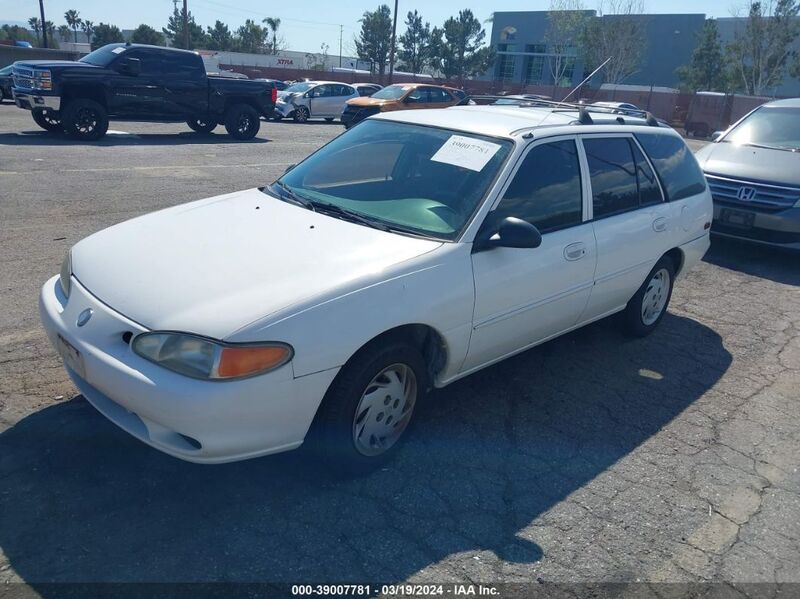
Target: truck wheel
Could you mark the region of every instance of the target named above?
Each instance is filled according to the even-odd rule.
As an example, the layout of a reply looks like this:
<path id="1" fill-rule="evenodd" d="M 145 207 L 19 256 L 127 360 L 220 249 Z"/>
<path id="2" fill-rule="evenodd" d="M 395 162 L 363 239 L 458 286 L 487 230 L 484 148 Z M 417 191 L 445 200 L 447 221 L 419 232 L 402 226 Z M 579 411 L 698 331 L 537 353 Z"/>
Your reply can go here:
<path id="1" fill-rule="evenodd" d="M 293 120 L 298 123 L 305 123 L 309 118 L 310 114 L 308 108 L 302 106 L 298 106 L 293 113 Z"/>
<path id="2" fill-rule="evenodd" d="M 225 112 L 225 126 L 227 133 L 236 139 L 243 140 L 249 140 L 256 136 L 260 128 L 260 118 L 255 109 L 248 105 L 244 104 L 239 104 L 231 107 Z"/>
<path id="3" fill-rule="evenodd" d="M 204 118 L 193 118 L 186 121 L 186 122 L 189 127 L 196 132 L 201 133 L 209 133 L 215 129 L 218 123 L 214 120 L 208 120 Z"/>
<path id="4" fill-rule="evenodd" d="M 85 141 L 94 141 L 100 139 L 106 134 L 109 123 L 107 113 L 102 105 L 90 99 L 76 99 L 69 102 L 64 112 L 62 120 L 64 131 L 71 137 Z"/>
<path id="5" fill-rule="evenodd" d="M 53 113 L 40 110 L 33 110 L 31 114 L 33 119 L 38 126 L 48 131 L 54 132 L 62 130 L 62 124 L 60 118 Z"/>

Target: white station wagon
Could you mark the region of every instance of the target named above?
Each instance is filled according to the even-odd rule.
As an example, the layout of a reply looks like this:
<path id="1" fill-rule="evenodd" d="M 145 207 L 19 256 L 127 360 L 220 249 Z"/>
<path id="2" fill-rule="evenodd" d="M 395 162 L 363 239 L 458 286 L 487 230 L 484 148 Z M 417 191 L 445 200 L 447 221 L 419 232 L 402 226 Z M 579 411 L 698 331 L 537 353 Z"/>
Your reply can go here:
<path id="1" fill-rule="evenodd" d="M 305 441 L 327 459 L 359 469 L 379 463 L 396 449 L 427 389 L 443 386 L 512 355 L 618 311 L 629 332 L 642 337 L 656 328 L 666 311 L 675 279 L 699 262 L 708 247 L 713 205 L 701 169 L 679 135 L 654 121 L 569 107 L 466 106 L 375 115 L 330 142 L 270 185 L 177 206 L 110 227 L 76 243 L 65 259 L 61 274 L 45 283 L 40 297 L 41 320 L 79 390 L 103 415 L 142 441 L 173 456 L 202 464 L 232 461 L 294 449 Z"/>

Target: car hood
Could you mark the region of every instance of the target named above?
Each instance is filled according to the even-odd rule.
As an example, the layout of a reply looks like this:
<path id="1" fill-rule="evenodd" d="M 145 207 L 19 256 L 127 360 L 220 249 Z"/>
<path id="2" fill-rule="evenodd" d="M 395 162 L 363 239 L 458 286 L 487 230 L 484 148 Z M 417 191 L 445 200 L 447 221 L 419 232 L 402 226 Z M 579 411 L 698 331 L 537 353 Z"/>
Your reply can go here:
<path id="1" fill-rule="evenodd" d="M 389 104 L 395 104 L 399 102 L 397 100 L 379 99 L 368 97 L 361 97 L 352 99 L 347 102 L 347 105 L 361 108 L 368 107 L 380 107 Z"/>
<path id="2" fill-rule="evenodd" d="M 704 172 L 711 175 L 718 175 L 738 179 L 750 180 L 789 186 L 800 186 L 800 153 L 720 142 L 706 145 L 697 152 L 696 156 Z"/>
<path id="3" fill-rule="evenodd" d="M 40 60 L 26 60 L 16 62 L 15 65 L 18 66 L 32 68 L 49 68 L 53 69 L 72 68 L 104 68 L 99 66 L 77 61 Z"/>
<path id="4" fill-rule="evenodd" d="M 95 296 L 115 310 L 151 330 L 179 330 L 223 339 L 250 323 L 296 305 L 299 309 L 367 285 L 389 268 L 439 247 L 441 242 L 386 232 L 316 213 L 253 189 L 174 207 L 122 223 L 99 232 L 76 244 L 72 251 L 73 275 Z"/>

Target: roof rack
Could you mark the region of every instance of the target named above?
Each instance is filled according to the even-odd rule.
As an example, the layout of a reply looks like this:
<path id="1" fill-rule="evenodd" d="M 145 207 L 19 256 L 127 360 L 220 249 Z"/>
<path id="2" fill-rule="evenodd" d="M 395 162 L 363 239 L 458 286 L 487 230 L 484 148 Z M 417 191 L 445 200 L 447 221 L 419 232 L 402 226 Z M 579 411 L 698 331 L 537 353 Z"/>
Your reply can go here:
<path id="1" fill-rule="evenodd" d="M 513 96 L 523 96 L 527 94 L 493 95 L 480 95 L 468 96 L 473 100 L 484 100 L 517 99 L 521 108 L 546 106 L 555 108 L 554 112 L 571 112 L 578 111 L 578 118 L 574 123 L 579 124 L 593 124 L 594 122 L 589 113 L 596 113 L 614 115 L 618 115 L 617 123 L 625 124 L 624 116 L 631 116 L 645 119 L 648 126 L 659 127 L 663 121 L 659 121 L 653 114 L 646 110 L 640 109 L 621 109 L 605 106 L 597 106 L 590 104 L 583 104 L 575 102 L 567 102 L 534 98 L 527 99 L 519 98 Z"/>

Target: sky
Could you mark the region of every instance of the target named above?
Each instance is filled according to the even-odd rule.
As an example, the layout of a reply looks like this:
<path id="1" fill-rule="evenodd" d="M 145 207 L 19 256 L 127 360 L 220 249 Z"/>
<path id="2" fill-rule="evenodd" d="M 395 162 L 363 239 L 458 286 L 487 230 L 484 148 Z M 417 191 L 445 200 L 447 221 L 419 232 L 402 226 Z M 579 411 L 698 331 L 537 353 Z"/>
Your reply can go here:
<path id="1" fill-rule="evenodd" d="M 279 31 L 285 38 L 289 50 L 319 53 L 321 44 L 329 44 L 329 54 L 338 54 L 340 28 L 342 24 L 343 54 L 354 55 L 353 39 L 360 27 L 358 21 L 365 10 L 372 10 L 380 4 L 380 0 L 292 0 L 275 3 L 258 0 L 188 0 L 189 11 L 202 26 L 212 25 L 218 19 L 226 23 L 233 31 L 249 17 L 259 22 L 266 17 L 279 17 L 282 21 Z M 98 22 L 112 23 L 123 29 L 132 29 L 143 22 L 159 29 L 164 26 L 173 9 L 173 0 L 138 0 L 131 2 L 116 0 L 45 0 L 46 18 L 58 25 L 63 24 L 63 13 L 70 8 L 78 10 L 82 18 Z M 469 7 L 480 21 L 488 19 L 494 11 L 548 10 L 550 0 L 434 0 L 426 2 L 399 0 L 398 35 L 403 31 L 402 22 L 407 12 L 416 9 L 432 25 L 439 25 L 462 9 Z M 674 0 L 666 1 L 645 0 L 645 13 L 704 13 L 710 17 L 728 17 L 743 0 Z M 25 21 L 30 17 L 38 14 L 38 0 L 0 0 L 0 22 Z M 596 9 L 598 0 L 584 0 L 585 9 Z M 487 38 L 491 30 L 491 24 L 486 23 Z"/>

